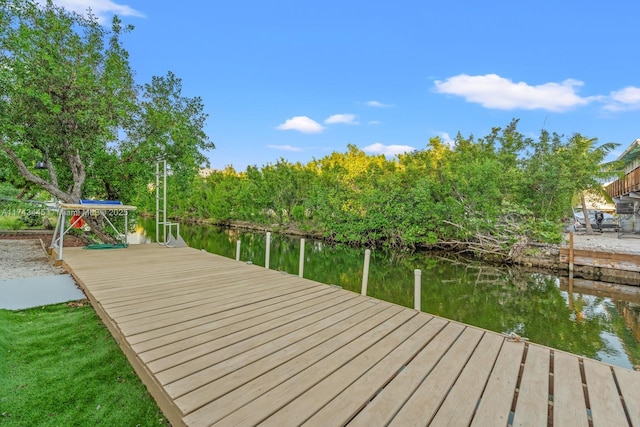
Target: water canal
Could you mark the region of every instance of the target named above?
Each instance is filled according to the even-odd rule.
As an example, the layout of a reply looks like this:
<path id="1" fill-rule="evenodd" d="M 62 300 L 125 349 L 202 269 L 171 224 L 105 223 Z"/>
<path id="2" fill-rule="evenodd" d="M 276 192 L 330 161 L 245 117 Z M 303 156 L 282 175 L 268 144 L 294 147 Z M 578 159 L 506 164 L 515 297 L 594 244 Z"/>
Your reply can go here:
<path id="1" fill-rule="evenodd" d="M 502 268 L 465 260 L 456 260 L 425 253 L 392 253 L 381 250 L 373 250 L 371 257 L 367 295 L 408 307 L 413 307 L 414 269 L 422 270 L 422 311 L 501 333 L 513 332 L 533 342 L 627 368 L 640 370 L 640 288 L 602 283 L 574 281 L 548 273 L 517 268 Z M 335 285 L 354 292 L 361 291 L 364 250 L 341 246 L 333 247 L 318 241 L 307 240 L 305 247 L 304 278 Z M 261 266 L 265 265 L 266 234 L 207 226 L 183 225 L 180 233 L 189 246 L 227 257 L 236 258 L 236 241 L 241 240 L 240 260 Z M 298 274 L 300 249 L 300 239 L 277 235 L 271 235 L 270 268 L 291 274 Z M 154 223 L 148 223 L 148 238 L 154 239 Z"/>

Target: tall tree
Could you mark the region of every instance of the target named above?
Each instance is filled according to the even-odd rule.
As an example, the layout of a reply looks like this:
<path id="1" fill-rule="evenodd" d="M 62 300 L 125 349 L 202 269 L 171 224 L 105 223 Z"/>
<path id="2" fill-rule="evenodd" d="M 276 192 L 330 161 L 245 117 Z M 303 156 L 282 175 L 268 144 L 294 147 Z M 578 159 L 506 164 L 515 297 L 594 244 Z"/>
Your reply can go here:
<path id="1" fill-rule="evenodd" d="M 66 11 L 49 2 L 44 7 L 27 0 L 16 0 L 3 3 L 0 13 L 0 83 L 4 91 L 0 104 L 0 148 L 8 156 L 25 179 L 38 185 L 65 202 L 78 202 L 86 177 L 88 160 L 105 149 L 108 142 L 116 139 L 116 133 L 134 95 L 130 69 L 121 63 L 114 67 L 118 53 L 113 51 L 113 46 L 117 45 L 121 30 L 116 19 L 111 35 L 112 43 L 107 47 L 103 42 L 108 33 L 91 17 L 86 18 Z M 42 177 L 35 173 L 33 168 L 35 160 L 44 160 L 48 174 Z"/>
<path id="2" fill-rule="evenodd" d="M 94 15 L 81 16 L 54 5 L 50 0 L 44 5 L 32 0 L 5 0 L 0 6 L 0 155 L 11 162 L 23 179 L 44 189 L 63 202 L 76 203 L 82 196 L 115 197 L 132 188 L 131 178 L 137 176 L 144 161 L 149 174 L 153 172 L 148 161 L 162 157 L 172 161 L 173 170 L 194 173 L 199 163 L 206 160 L 200 152 L 214 147 L 202 130 L 206 118 L 200 99 L 182 97 L 180 80 L 171 73 L 164 77 L 155 77 L 151 83 L 141 88 L 136 85 L 121 38 L 133 27 L 123 27 L 118 17 L 114 17 L 110 31 L 101 26 Z M 41 159 L 47 172 L 36 171 L 35 163 Z M 143 176 L 140 185 L 151 181 Z"/>
<path id="3" fill-rule="evenodd" d="M 587 234 L 593 234 L 584 197 L 584 191 L 587 190 L 599 194 L 605 194 L 603 187 L 604 181 L 612 178 L 618 176 L 619 172 L 618 162 L 603 162 L 607 155 L 609 153 L 619 145 L 612 143 L 606 143 L 601 145 L 597 145 L 598 141 L 597 138 L 587 138 L 576 132 L 569 140 L 565 148 L 560 154 L 565 161 L 567 177 L 574 183 L 574 197 L 579 195 L 585 220 L 586 230 Z"/>

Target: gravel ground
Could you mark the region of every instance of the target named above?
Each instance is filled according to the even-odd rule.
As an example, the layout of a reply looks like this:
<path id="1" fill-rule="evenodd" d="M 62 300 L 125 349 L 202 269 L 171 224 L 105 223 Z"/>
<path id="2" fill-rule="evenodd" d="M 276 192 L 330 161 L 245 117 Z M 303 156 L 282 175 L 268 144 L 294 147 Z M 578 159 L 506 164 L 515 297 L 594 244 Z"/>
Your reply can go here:
<path id="1" fill-rule="evenodd" d="M 24 278 L 54 275 L 63 273 L 62 269 L 54 266 L 50 263 L 47 255 L 44 251 L 39 240 L 35 239 L 17 240 L 0 240 L 0 281 L 18 278 Z"/>
<path id="2" fill-rule="evenodd" d="M 0 234 L 0 281 L 13 279 L 53 275 L 64 273 L 63 269 L 58 267 L 54 267 L 49 259 L 42 246 L 40 240 L 44 243 L 45 247 L 49 247 L 53 236 L 53 232 L 20 232 L 2 231 Z M 86 240 L 80 237 L 70 235 L 64 237 L 64 247 L 74 247 L 86 245 Z"/>
<path id="3" fill-rule="evenodd" d="M 606 231 L 602 233 L 595 233 L 592 235 L 587 235 L 583 233 L 574 233 L 574 248 L 577 249 L 591 250 L 614 253 L 627 253 L 640 254 L 640 235 L 630 234 L 624 234 L 618 239 L 618 233 L 611 231 Z M 569 234 L 566 234 L 564 246 L 568 246 L 569 238 Z"/>

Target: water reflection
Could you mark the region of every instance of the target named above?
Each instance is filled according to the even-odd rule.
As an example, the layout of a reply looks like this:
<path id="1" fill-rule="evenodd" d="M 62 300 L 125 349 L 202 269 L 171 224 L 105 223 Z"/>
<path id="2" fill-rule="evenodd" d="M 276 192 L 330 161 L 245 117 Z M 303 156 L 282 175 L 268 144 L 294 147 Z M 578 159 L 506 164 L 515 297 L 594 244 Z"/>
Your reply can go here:
<path id="1" fill-rule="evenodd" d="M 134 232 L 129 232 L 127 235 L 127 244 L 147 244 L 152 242 L 151 236 L 148 236 L 143 226 L 138 226 Z"/>
<path id="2" fill-rule="evenodd" d="M 499 268 L 469 261 L 455 260 L 423 253 L 391 253 L 378 250 L 372 252 L 368 291 L 370 296 L 413 308 L 414 269 L 422 269 L 422 309 L 427 312 L 497 332 L 513 332 L 533 342 L 627 368 L 640 370 L 640 288 L 567 278 L 520 268 Z M 334 284 L 355 292 L 360 292 L 364 251 L 342 246 L 336 247 L 328 246 L 319 241 L 307 241 L 305 247 L 304 277 L 321 283 Z M 236 241 L 241 240 L 240 260 L 262 266 L 265 264 L 265 234 L 205 226 L 186 226 L 181 226 L 182 237 L 192 247 L 231 258 L 236 257 Z M 276 235 L 272 235 L 269 268 L 293 274 L 298 274 L 300 249 L 299 240 Z M 149 239 L 154 240 L 153 224 L 149 224 Z"/>

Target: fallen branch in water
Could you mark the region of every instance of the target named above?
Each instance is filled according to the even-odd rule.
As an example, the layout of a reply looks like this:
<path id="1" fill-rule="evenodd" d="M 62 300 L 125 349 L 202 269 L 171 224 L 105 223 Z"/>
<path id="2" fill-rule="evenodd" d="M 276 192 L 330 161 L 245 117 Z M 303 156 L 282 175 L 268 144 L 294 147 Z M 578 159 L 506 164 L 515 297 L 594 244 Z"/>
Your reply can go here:
<path id="1" fill-rule="evenodd" d="M 526 236 L 520 236 L 514 244 L 512 236 L 516 235 L 517 225 L 509 221 L 494 229 L 497 234 L 490 234 L 477 229 L 472 232 L 459 224 L 445 220 L 443 222 L 466 232 L 470 237 L 464 240 L 453 240 L 441 241 L 435 244 L 434 247 L 440 249 L 462 254 L 470 254 L 481 258 L 498 260 L 504 262 L 511 262 L 521 255 L 528 245 L 528 240 Z"/>

